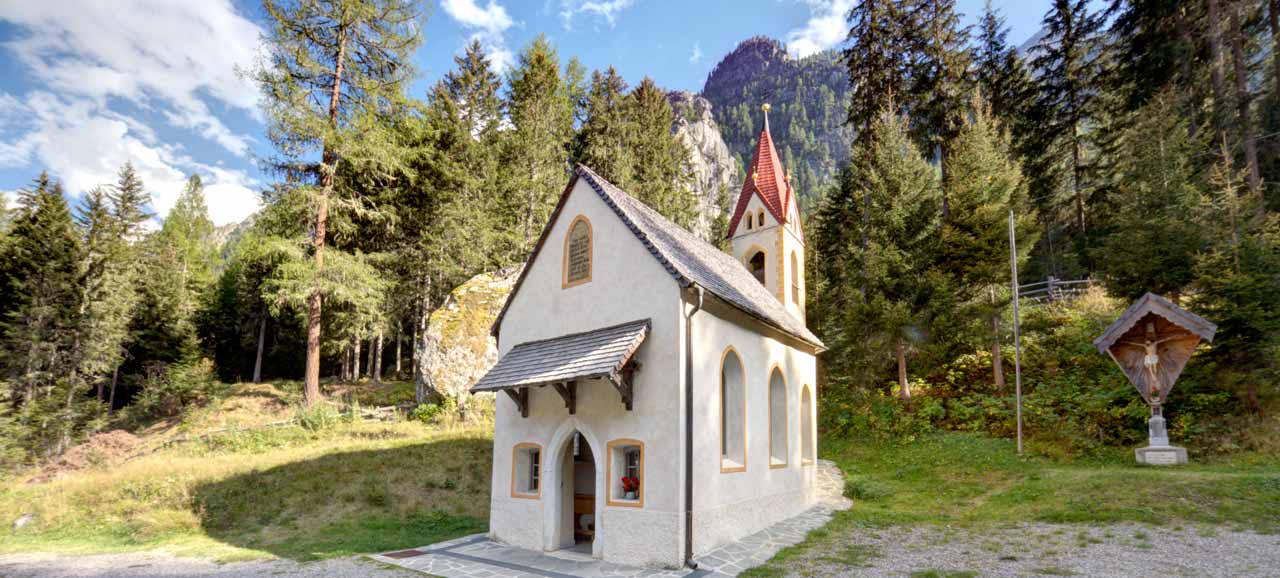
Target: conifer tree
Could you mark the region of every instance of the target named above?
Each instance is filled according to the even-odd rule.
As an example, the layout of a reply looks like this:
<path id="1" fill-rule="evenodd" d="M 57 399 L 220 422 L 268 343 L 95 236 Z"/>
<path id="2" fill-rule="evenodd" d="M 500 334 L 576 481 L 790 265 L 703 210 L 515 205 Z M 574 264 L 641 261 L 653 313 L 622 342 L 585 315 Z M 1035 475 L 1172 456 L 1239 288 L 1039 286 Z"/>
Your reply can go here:
<path id="1" fill-rule="evenodd" d="M 872 132 L 885 104 L 893 102 L 902 105 L 907 81 L 910 47 L 904 36 L 909 27 L 908 15 L 900 8 L 898 0 L 866 0 L 855 4 L 849 15 L 850 29 L 848 36 L 849 46 L 844 52 L 844 58 L 849 71 L 849 81 L 853 88 L 849 106 L 848 122 L 859 134 L 859 139 L 873 138 Z"/>
<path id="2" fill-rule="evenodd" d="M 43 172 L 30 188 L 19 191 L 13 226 L 4 258 L 4 275 L 8 296 L 12 298 L 0 323 L 1 354 L 5 373 L 18 390 L 25 404 L 32 404 L 40 397 L 49 397 L 56 388 L 69 388 L 68 379 L 78 361 L 71 356 L 80 301 L 81 245 L 60 184 Z"/>
<path id="3" fill-rule="evenodd" d="M 1198 226 L 1195 222 L 1199 193 L 1199 179 L 1194 158 L 1203 147 L 1201 142 L 1192 139 L 1181 111 L 1183 107 L 1171 89 L 1156 95 L 1135 115 L 1131 125 L 1123 133 L 1115 160 L 1115 181 L 1107 208 L 1109 229 L 1095 252 L 1094 261 L 1110 294 L 1128 300 L 1136 299 L 1149 291 L 1176 298 L 1193 279 L 1193 255 L 1201 245 Z"/>
<path id="4" fill-rule="evenodd" d="M 950 276 L 954 300 L 959 307 L 944 330 L 937 332 L 963 344 L 971 334 L 979 337 L 974 341 L 990 343 L 993 357 L 993 380 L 998 391 L 1003 390 L 1000 317 L 1008 299 L 996 300 L 995 295 L 1005 296 L 1009 278 L 1008 214 L 1014 213 L 1020 261 L 1025 261 L 1036 241 L 1038 229 L 1035 212 L 1030 206 L 1026 186 L 1007 132 L 999 125 L 986 102 L 975 95 L 968 121 L 955 139 L 952 154 L 948 157 L 945 186 L 952 210 L 941 228 L 940 268 Z M 965 327 L 968 320 L 983 321 L 986 328 Z"/>
<path id="5" fill-rule="evenodd" d="M 416 5 L 408 0 L 324 0 L 316 2 L 295 0 L 264 0 L 264 8 L 269 18 L 268 62 L 253 74 L 263 90 L 265 111 L 270 123 L 269 136 L 282 156 L 277 165 L 311 200 L 311 258 L 317 274 L 307 278 L 319 279 L 324 266 L 330 203 L 334 201 L 335 177 L 339 160 L 367 160 L 373 170 L 389 158 L 390 134 L 376 120 L 378 111 L 403 99 L 404 88 L 412 76 L 411 56 L 421 40 Z M 304 380 L 304 403 L 309 406 L 319 400 L 322 305 L 321 287 L 313 287 L 307 299 L 307 347 Z M 309 159 L 318 153 L 319 163 Z"/>
<path id="6" fill-rule="evenodd" d="M 1035 176 L 1032 182 L 1032 198 L 1045 199 L 1047 206 L 1041 213 L 1051 220 L 1059 210 L 1070 215 L 1069 222 L 1079 247 L 1083 247 L 1088 233 L 1088 213 L 1091 193 L 1096 184 L 1092 181 L 1090 137 L 1086 124 L 1097 115 L 1097 99 L 1102 87 L 1102 68 L 1099 60 L 1101 47 L 1099 37 L 1103 21 L 1100 15 L 1091 11 L 1087 0 L 1055 0 L 1044 21 L 1046 35 L 1034 49 L 1032 63 L 1039 81 L 1037 112 L 1041 128 L 1034 144 L 1029 173 Z"/>
<path id="7" fill-rule="evenodd" d="M 503 163 L 511 169 L 513 180 L 511 186 L 515 193 L 516 226 L 521 236 L 517 251 L 520 256 L 528 253 L 567 179 L 569 154 L 574 132 L 574 96 L 567 81 L 561 77 L 559 61 L 555 50 L 545 36 L 539 35 L 521 52 L 517 65 L 509 75 L 508 111 L 512 129 Z"/>
<path id="8" fill-rule="evenodd" d="M 629 180 L 615 183 L 661 214 L 683 227 L 689 227 L 696 218 L 697 204 L 692 192 L 692 176 L 689 166 L 689 151 L 672 131 L 673 111 L 664 91 L 660 89 L 652 79 L 646 78 L 628 94 L 626 102 L 626 116 L 634 126 L 627 133 L 629 137 L 625 149 L 630 153 L 633 165 Z"/>
<path id="9" fill-rule="evenodd" d="M 946 276 L 937 269 L 941 195 L 937 171 L 925 161 L 907 135 L 906 123 L 886 108 L 872 129 L 878 137 L 873 141 L 861 141 L 854 151 L 853 161 L 838 191 L 825 200 L 817 216 L 816 249 L 824 258 L 817 260 L 821 287 L 817 316 L 823 336 L 833 354 L 832 369 L 866 386 L 877 382 L 881 371 L 896 359 L 900 397 L 910 397 L 906 356 L 923 338 L 938 311 L 937 301 L 948 292 Z"/>
<path id="10" fill-rule="evenodd" d="M 585 106 L 586 116 L 578 136 L 576 160 L 589 167 L 606 180 L 619 185 L 631 182 L 634 160 L 627 146 L 631 129 L 626 96 L 627 84 L 612 66 L 604 72 L 593 71 Z"/>
<path id="11" fill-rule="evenodd" d="M 993 8 L 987 0 L 979 26 L 976 47 L 974 51 L 976 84 L 982 96 L 990 105 L 990 110 L 1009 133 L 1018 152 L 1025 151 L 1027 138 L 1037 129 L 1032 122 L 1035 85 L 1027 69 L 1027 65 L 1016 49 L 1007 42 L 1008 28 L 1003 17 Z"/>
<path id="12" fill-rule="evenodd" d="M 960 25 L 960 15 L 955 12 L 954 0 L 929 0 L 908 6 L 912 24 L 906 31 L 913 36 L 906 39 L 915 56 L 912 60 L 911 81 L 907 97 L 903 103 L 911 110 L 912 133 L 927 157 L 945 161 L 951 143 L 961 128 L 969 101 L 972 82 L 970 70 L 973 58 L 969 48 L 969 27 Z M 943 203 L 944 216 L 948 209 L 948 199 L 944 190 Z M 942 162 L 944 175 L 947 165 Z"/>
<path id="13" fill-rule="evenodd" d="M 120 221 L 108 193 L 100 187 L 87 192 L 77 218 L 84 244 L 82 271 L 83 277 L 78 284 L 83 294 L 77 321 L 77 371 L 86 384 L 95 386 L 96 399 L 107 402 L 118 380 L 118 370 L 123 361 L 130 325 L 138 299 L 139 274 L 134 259 L 136 254 L 128 240 L 126 224 Z M 112 384 L 112 391 L 105 390 L 108 382 Z"/>

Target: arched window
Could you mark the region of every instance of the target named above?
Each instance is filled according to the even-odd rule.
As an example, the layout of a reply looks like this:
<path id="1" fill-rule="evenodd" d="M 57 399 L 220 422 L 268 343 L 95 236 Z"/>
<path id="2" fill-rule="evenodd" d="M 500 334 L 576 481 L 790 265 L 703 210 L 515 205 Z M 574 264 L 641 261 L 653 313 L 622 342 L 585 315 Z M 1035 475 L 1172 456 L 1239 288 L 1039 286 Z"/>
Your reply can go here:
<path id="1" fill-rule="evenodd" d="M 758 251 L 752 255 L 748 262 L 748 268 L 751 273 L 762 285 L 766 285 L 766 257 L 763 251 Z"/>
<path id="2" fill-rule="evenodd" d="M 814 463 L 816 453 L 816 449 L 814 441 L 815 434 L 813 424 L 813 403 L 811 397 L 809 386 L 805 385 L 802 389 L 801 398 L 801 419 L 802 465 L 808 465 Z"/>
<path id="3" fill-rule="evenodd" d="M 796 305 L 800 305 L 800 275 L 796 251 L 792 251 L 790 258 L 790 270 L 791 278 L 792 300 Z"/>
<path id="4" fill-rule="evenodd" d="M 770 468 L 786 467 L 788 459 L 787 405 L 786 396 L 786 385 L 784 377 L 779 368 L 775 367 L 770 375 L 769 384 Z"/>
<path id="5" fill-rule="evenodd" d="M 763 209 L 758 211 L 757 218 L 758 227 L 765 227 L 765 213 Z"/>
<path id="6" fill-rule="evenodd" d="M 745 373 L 741 360 L 735 350 L 731 347 L 724 353 L 722 361 L 720 397 L 721 437 L 721 469 L 723 473 L 744 471 L 746 467 L 745 394 Z"/>
<path id="7" fill-rule="evenodd" d="M 564 243 L 564 270 L 563 287 L 570 287 L 591 281 L 592 274 L 592 230 L 590 222 L 583 216 L 578 216 L 572 221 Z"/>

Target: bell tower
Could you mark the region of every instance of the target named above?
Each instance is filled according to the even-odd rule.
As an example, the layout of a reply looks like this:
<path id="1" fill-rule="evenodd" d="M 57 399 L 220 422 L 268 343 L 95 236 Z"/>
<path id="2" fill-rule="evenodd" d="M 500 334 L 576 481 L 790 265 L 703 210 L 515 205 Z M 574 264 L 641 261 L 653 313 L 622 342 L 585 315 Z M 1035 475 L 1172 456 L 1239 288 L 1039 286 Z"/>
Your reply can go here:
<path id="1" fill-rule="evenodd" d="M 805 247 L 797 203 L 790 176 L 781 164 L 770 134 L 768 116 L 770 104 L 762 105 L 763 124 L 749 169 L 730 220 L 727 235 L 731 242 L 733 255 L 790 311 L 800 319 L 804 319 L 805 299 Z"/>

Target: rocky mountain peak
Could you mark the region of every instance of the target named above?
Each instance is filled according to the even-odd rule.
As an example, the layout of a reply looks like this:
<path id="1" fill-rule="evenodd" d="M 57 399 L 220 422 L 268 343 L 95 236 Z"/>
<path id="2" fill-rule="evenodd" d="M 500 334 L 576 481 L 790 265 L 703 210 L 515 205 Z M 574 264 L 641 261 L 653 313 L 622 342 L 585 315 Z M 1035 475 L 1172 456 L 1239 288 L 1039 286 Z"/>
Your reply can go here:
<path id="1" fill-rule="evenodd" d="M 710 101 L 689 91 L 671 91 L 667 96 L 674 112 L 672 130 L 690 152 L 689 161 L 693 176 L 693 192 L 698 204 L 698 216 L 692 227 L 692 232 L 711 242 L 724 232 L 717 230 L 728 211 L 729 193 L 739 181 L 738 168 L 733 156 L 723 138 L 714 117 Z"/>

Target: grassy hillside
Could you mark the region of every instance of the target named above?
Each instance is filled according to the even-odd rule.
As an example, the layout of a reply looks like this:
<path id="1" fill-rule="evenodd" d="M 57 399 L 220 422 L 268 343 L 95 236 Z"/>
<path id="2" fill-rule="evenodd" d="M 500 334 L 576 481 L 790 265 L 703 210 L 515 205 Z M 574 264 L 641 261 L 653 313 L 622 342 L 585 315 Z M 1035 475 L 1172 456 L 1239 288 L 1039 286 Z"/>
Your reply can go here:
<path id="1" fill-rule="evenodd" d="M 84 451 L 75 463 L 26 472 L 0 486 L 0 522 L 7 532 L 13 522 L 29 514 L 32 521 L 0 542 L 0 551 L 108 551 L 159 547 L 223 559 L 271 556 L 305 560 L 417 546 L 484 530 L 487 526 L 491 453 L 491 424 L 468 427 L 431 426 L 418 421 L 378 422 L 341 419 L 319 428 L 288 427 L 248 430 L 249 426 L 291 417 L 290 395 L 268 385 L 240 385 L 232 394 L 176 423 L 158 424 L 141 433 L 138 446 L 125 453 Z M 230 426 L 234 429 L 183 442 L 173 441 Z"/>

